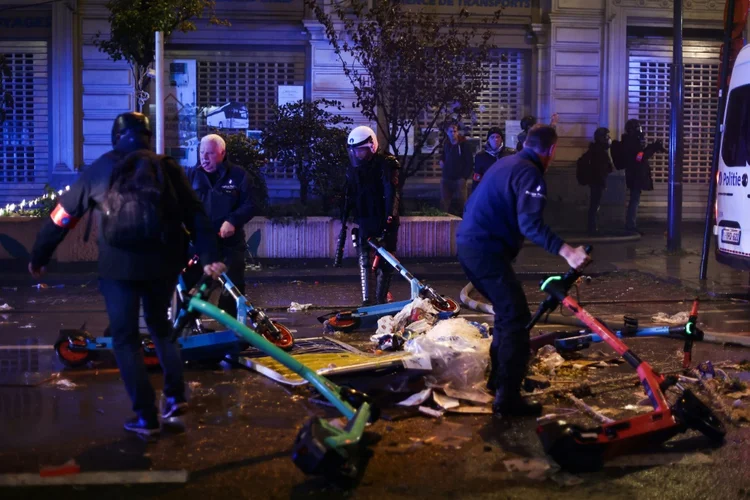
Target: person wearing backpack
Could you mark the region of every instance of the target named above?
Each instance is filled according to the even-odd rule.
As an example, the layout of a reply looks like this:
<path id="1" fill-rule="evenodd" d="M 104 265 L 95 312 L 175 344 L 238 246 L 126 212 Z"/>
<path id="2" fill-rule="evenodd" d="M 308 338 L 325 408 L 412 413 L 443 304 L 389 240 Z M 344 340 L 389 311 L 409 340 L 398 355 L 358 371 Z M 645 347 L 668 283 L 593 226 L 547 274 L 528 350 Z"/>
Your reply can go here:
<path id="1" fill-rule="evenodd" d="M 578 159 L 577 164 L 576 176 L 579 184 L 590 187 L 590 201 L 588 213 L 588 234 L 593 235 L 598 234 L 597 217 L 604 191 L 606 191 L 607 177 L 614 169 L 613 162 L 609 152 L 611 143 L 610 131 L 606 128 L 600 127 L 594 132 L 594 142 L 589 144 L 589 149 Z"/>
<path id="2" fill-rule="evenodd" d="M 139 330 L 139 308 L 143 306 L 144 318 L 163 369 L 166 403 L 161 416 L 167 418 L 182 413 L 187 407 L 181 358 L 175 343 L 171 342 L 172 326 L 168 319 L 168 310 L 178 275 L 184 265 L 189 233 L 205 265 L 204 272 L 217 278 L 225 269 L 224 263 L 217 262 L 218 252 L 214 235 L 202 204 L 192 190 L 180 165 L 174 159 L 150 152 L 151 129 L 148 118 L 140 113 L 131 112 L 119 115 L 115 120 L 111 133 L 113 149 L 93 162 L 59 200 L 49 219 L 39 232 L 31 253 L 29 272 L 36 278 L 41 277 L 55 250 L 86 212 L 92 210 L 98 221 L 98 268 L 100 287 L 108 313 L 115 357 L 136 417 L 125 422 L 125 430 L 145 435 L 158 434 L 160 426 L 154 390 L 143 362 Z"/>
<path id="3" fill-rule="evenodd" d="M 661 139 L 647 145 L 645 137 L 640 122 L 636 119 L 631 119 L 626 122 L 625 131 L 620 142 L 612 152 L 615 165 L 618 170 L 626 169 L 626 186 L 630 191 L 629 203 L 627 208 L 625 225 L 627 230 L 639 232 L 636 226 L 636 217 L 642 191 L 653 191 L 653 182 L 649 160 L 654 154 L 666 152 Z"/>

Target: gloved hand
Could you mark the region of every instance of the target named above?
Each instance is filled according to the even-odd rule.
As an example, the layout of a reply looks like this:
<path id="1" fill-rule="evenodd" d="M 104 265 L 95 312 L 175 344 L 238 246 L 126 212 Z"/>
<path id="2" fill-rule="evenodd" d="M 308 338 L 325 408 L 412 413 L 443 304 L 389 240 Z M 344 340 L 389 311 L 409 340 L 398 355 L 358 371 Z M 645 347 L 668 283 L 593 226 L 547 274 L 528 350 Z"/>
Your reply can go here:
<path id="1" fill-rule="evenodd" d="M 665 153 L 668 151 L 664 146 L 663 141 L 662 139 L 658 139 L 654 143 L 656 148 L 655 152 L 658 153 Z"/>

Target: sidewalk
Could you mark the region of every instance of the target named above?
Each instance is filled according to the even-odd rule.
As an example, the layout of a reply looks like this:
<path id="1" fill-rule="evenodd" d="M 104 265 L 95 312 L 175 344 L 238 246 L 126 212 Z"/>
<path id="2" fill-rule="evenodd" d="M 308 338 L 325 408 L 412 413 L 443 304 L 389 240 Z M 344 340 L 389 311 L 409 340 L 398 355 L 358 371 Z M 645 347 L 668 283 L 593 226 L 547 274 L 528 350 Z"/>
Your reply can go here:
<path id="1" fill-rule="evenodd" d="M 683 251 L 671 256 L 666 250 L 665 224 L 655 224 L 645 227 L 643 236 L 622 231 L 612 231 L 593 238 L 582 232 L 560 231 L 561 236 L 571 245 L 588 244 L 593 246 L 593 262 L 587 270 L 588 275 L 617 271 L 637 271 L 690 288 L 698 293 L 716 297 L 742 297 L 750 295 L 750 273 L 735 270 L 716 261 L 712 251 L 709 259 L 708 278 L 704 284 L 698 280 L 702 239 L 702 224 L 685 223 L 683 227 Z M 345 259 L 343 267 L 334 269 L 331 259 L 260 259 L 261 269 L 247 268 L 246 276 L 247 282 L 283 282 L 294 281 L 357 282 L 359 277 L 354 259 Z M 565 261 L 528 242 L 513 266 L 520 276 L 529 278 L 566 271 Z M 456 259 L 405 259 L 401 262 L 409 271 L 420 279 L 428 281 L 439 279 L 464 279 L 465 275 Z M 97 281 L 96 263 L 57 264 L 53 262 L 42 282 L 50 284 L 64 284 L 71 286 Z M 0 263 L 0 287 L 33 285 L 37 282 L 29 276 L 24 263 L 6 262 Z"/>

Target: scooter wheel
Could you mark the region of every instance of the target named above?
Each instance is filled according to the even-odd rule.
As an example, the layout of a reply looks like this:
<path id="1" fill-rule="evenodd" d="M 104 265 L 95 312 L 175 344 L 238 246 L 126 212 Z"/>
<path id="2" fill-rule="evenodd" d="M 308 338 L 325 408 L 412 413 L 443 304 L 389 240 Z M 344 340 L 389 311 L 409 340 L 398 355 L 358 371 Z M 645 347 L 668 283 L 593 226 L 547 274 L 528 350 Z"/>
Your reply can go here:
<path id="1" fill-rule="evenodd" d="M 152 340 L 148 338 L 144 338 L 142 341 L 143 354 L 144 360 L 144 364 L 149 367 L 159 366 L 159 361 L 157 353 L 154 345 Z"/>
<path id="2" fill-rule="evenodd" d="M 433 300 L 432 305 L 439 311 L 438 315 L 440 319 L 445 319 L 456 316 L 460 310 L 460 307 L 458 303 L 452 299 L 448 297 L 444 297 L 446 304 L 444 305 L 439 304 L 437 301 Z"/>
<path id="3" fill-rule="evenodd" d="M 54 345 L 55 352 L 58 358 L 66 367 L 73 368 L 79 367 L 84 365 L 90 360 L 91 352 L 86 347 L 86 340 L 82 337 L 72 337 L 58 340 Z"/>
<path id="4" fill-rule="evenodd" d="M 287 351 L 291 351 L 295 342 L 294 336 L 288 328 L 281 324 L 275 321 L 271 321 L 278 331 L 278 336 L 276 336 L 264 329 L 263 333 L 263 337 L 267 339 L 267 340 L 283 350 Z"/>
<path id="5" fill-rule="evenodd" d="M 357 328 L 359 324 L 359 319 L 351 317 L 347 318 L 340 318 L 336 315 L 328 319 L 328 325 L 336 331 L 349 332 Z"/>
<path id="6" fill-rule="evenodd" d="M 554 442 L 547 452 L 561 467 L 571 473 L 594 472 L 600 470 L 603 466 L 602 450 L 599 444 L 584 445 L 580 443 L 571 435 L 567 435 L 559 438 Z"/>
<path id="7" fill-rule="evenodd" d="M 723 442 L 726 432 L 725 426 L 712 410 L 688 389 L 686 389 L 674 405 L 674 411 L 682 423 L 689 428 L 700 432 L 713 441 L 720 443 Z"/>

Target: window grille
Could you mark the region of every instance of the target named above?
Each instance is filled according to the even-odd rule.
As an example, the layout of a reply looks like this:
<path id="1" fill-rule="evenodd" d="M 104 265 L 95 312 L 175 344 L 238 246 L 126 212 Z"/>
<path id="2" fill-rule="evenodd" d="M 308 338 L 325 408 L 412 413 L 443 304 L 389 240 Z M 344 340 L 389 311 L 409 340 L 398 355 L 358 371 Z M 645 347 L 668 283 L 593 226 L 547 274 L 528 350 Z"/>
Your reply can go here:
<path id="1" fill-rule="evenodd" d="M 49 106 L 47 42 L 0 42 L 0 53 L 4 54 L 12 75 L 4 80 L 5 87 L 13 97 L 14 105 L 7 113 L 5 121 L 0 127 L 0 184 L 11 185 L 45 182 L 49 163 Z"/>

